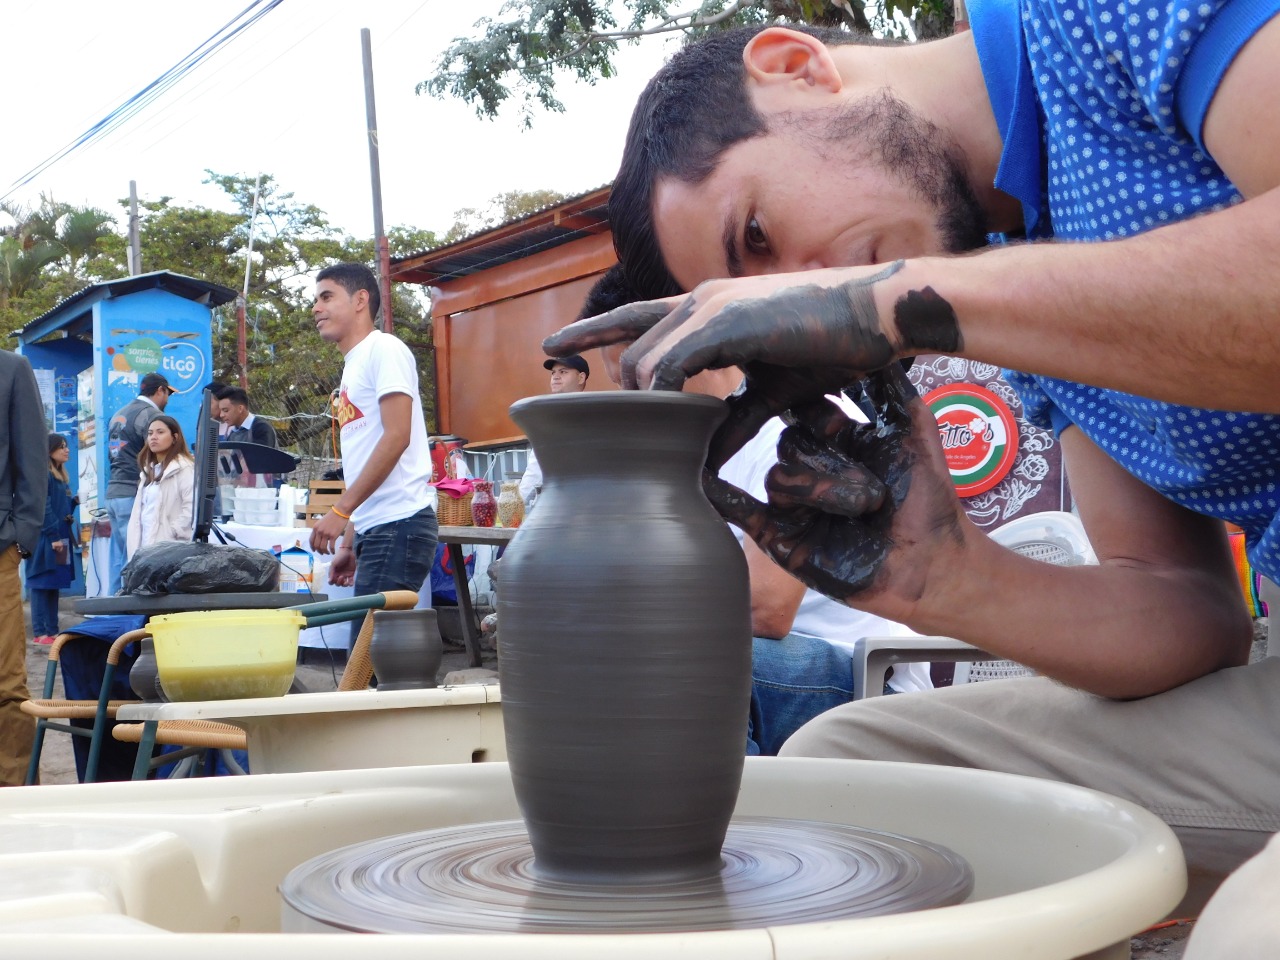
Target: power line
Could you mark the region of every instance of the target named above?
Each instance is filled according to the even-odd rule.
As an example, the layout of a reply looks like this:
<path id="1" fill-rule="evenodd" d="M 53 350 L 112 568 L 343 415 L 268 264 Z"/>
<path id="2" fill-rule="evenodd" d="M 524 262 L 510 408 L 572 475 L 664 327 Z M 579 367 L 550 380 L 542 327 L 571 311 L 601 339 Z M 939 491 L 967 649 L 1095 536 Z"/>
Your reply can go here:
<path id="1" fill-rule="evenodd" d="M 284 0 L 255 0 L 163 74 L 109 113 L 74 140 L 13 182 L 0 199 L 4 200 L 59 161 L 105 136 L 135 116 L 179 82 L 211 55 L 260 20 Z"/>
<path id="2" fill-rule="evenodd" d="M 209 85 L 219 76 L 215 75 L 207 80 L 203 88 L 185 93 L 173 103 L 148 126 L 138 132 L 158 136 L 142 152 L 152 149 L 177 132 L 200 118 L 200 114 L 192 110 L 184 120 L 158 130 L 156 125 L 170 118 L 166 115 L 180 102 L 193 95 L 192 103 L 196 103 L 214 91 Z M 229 87 L 218 86 L 216 92 L 226 97 L 245 87 L 254 79 L 291 53 L 314 35 L 332 23 L 343 12 L 339 8 L 325 20 L 317 24 L 287 47 L 280 51 L 271 59 L 261 64 L 256 70 L 243 76 L 240 81 Z M 266 144 L 274 144 L 304 119 L 310 119 L 306 114 L 301 114 Z"/>

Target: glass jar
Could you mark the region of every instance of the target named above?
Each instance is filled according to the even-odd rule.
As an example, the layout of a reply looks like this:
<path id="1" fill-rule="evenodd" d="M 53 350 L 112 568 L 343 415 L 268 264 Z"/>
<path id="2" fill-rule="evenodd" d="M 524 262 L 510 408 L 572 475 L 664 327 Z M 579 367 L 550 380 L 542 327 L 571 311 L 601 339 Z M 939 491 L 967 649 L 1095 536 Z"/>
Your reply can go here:
<path id="1" fill-rule="evenodd" d="M 518 481 L 504 481 L 501 485 L 500 493 L 497 499 L 497 509 L 498 521 L 501 526 L 507 528 L 518 528 L 524 517 L 524 505 L 519 490 Z"/>
<path id="2" fill-rule="evenodd" d="M 482 480 L 474 480 L 474 491 L 471 506 L 473 522 L 476 527 L 493 527 L 495 522 L 497 513 L 497 506 L 492 491 L 493 486 L 492 481 Z"/>

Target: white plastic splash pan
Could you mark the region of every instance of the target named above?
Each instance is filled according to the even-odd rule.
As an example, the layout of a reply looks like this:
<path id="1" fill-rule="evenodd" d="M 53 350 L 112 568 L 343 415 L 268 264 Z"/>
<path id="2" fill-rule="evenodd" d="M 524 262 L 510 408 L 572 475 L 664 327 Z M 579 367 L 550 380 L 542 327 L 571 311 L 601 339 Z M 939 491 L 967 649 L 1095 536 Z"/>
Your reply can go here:
<path id="1" fill-rule="evenodd" d="M 685 934 L 410 936 L 363 937 L 358 948 L 362 958 L 576 960 L 733 956 L 737 960 L 803 960 L 834 957 L 885 960 L 1123 960 L 1130 936 L 1163 917 L 1182 897 L 1186 874 L 1178 841 L 1160 820 L 1133 804 L 1080 788 L 994 773 L 914 765 L 813 759 L 748 758 L 738 813 L 845 823 L 933 840 L 966 857 L 976 873 L 976 891 L 964 904 L 920 913 L 752 930 Z M 506 763 L 252 776 L 210 780 L 31 787 L 0 790 L 0 939 L 10 956 L 81 957 L 89 950 L 134 958 L 278 960 L 282 950 L 317 960 L 349 960 L 352 948 L 347 936 L 279 933 L 281 906 L 276 886 L 292 867 L 323 852 L 366 839 L 436 827 L 518 817 Z"/>

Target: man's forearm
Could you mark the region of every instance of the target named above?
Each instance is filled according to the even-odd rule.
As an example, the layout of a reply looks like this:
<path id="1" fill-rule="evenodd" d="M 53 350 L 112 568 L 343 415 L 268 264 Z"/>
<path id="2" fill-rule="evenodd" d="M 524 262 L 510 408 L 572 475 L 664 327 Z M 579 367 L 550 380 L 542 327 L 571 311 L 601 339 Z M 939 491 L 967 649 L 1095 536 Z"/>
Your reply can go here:
<path id="1" fill-rule="evenodd" d="M 1021 557 L 980 535 L 973 544 L 983 555 L 970 557 L 945 585 L 931 589 L 907 624 L 923 634 L 955 636 L 1059 681 L 1110 698 L 1132 698 L 1158 693 L 1225 666 L 1245 663 L 1252 631 L 1235 586 L 1189 570 L 1160 569 L 1126 560 L 1113 560 L 1100 566 L 1060 567 Z"/>
<path id="2" fill-rule="evenodd" d="M 911 292 L 930 287 L 954 308 L 961 333 L 960 355 L 1030 373 L 1057 377 L 1181 404 L 1227 410 L 1280 413 L 1280 392 L 1274 389 L 1274 358 L 1280 347 L 1280 193 L 1276 189 L 1232 208 L 1128 239 L 1104 243 L 1048 243 L 1013 246 L 962 258 L 911 260 L 876 293 L 883 318 Z"/>

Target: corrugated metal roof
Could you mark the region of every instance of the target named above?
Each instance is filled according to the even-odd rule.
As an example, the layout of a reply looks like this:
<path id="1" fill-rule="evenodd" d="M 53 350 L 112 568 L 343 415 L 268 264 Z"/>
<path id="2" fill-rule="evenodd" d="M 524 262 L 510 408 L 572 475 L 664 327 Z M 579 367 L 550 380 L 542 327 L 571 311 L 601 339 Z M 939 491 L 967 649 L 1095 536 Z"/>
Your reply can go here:
<path id="1" fill-rule="evenodd" d="M 24 340 L 39 327 L 41 337 L 75 319 L 91 308 L 93 302 L 110 297 L 117 297 L 149 289 L 162 289 L 193 301 L 206 300 L 212 306 L 218 306 L 236 299 L 237 292 L 222 285 L 167 271 L 156 271 L 90 285 L 64 299 L 51 309 L 28 323 L 12 335 Z"/>
<path id="2" fill-rule="evenodd" d="M 610 184 L 595 189 L 444 246 L 392 260 L 391 278 L 396 281 L 435 285 L 508 263 L 577 239 L 605 232 L 609 229 L 608 208 Z"/>

